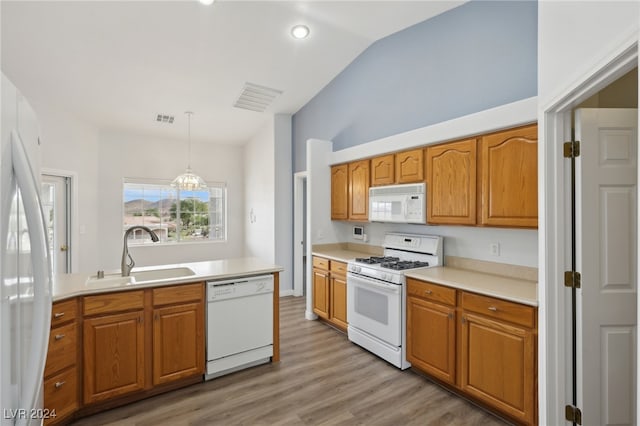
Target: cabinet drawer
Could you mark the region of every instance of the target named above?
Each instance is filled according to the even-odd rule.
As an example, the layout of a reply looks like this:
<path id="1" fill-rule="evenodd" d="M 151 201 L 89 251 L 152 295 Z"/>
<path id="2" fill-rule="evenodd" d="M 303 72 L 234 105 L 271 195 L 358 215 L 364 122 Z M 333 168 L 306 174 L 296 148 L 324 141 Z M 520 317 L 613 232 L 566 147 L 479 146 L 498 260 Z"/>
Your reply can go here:
<path id="1" fill-rule="evenodd" d="M 61 324 L 74 320 L 77 316 L 77 302 L 75 298 L 73 299 L 55 303 L 52 305 L 51 318 L 51 327 L 55 327 Z"/>
<path id="2" fill-rule="evenodd" d="M 194 284 L 189 284 L 158 288 L 153 290 L 153 306 L 159 306 L 187 302 L 198 302 L 203 300 L 203 283 L 196 283 Z"/>
<path id="3" fill-rule="evenodd" d="M 325 258 L 313 256 L 313 267 L 315 268 L 328 270 L 329 268 L 329 260 Z"/>
<path id="4" fill-rule="evenodd" d="M 343 275 L 347 273 L 347 264 L 342 262 L 336 261 L 331 261 L 330 264 L 330 271 L 333 272 L 340 274 L 344 274 Z"/>
<path id="5" fill-rule="evenodd" d="M 74 322 L 66 325 L 54 328 L 50 332 L 47 358 L 44 377 L 47 377 L 60 371 L 65 368 L 75 364 L 77 356 L 77 324 Z"/>
<path id="6" fill-rule="evenodd" d="M 55 410 L 55 417 L 45 420 L 45 424 L 57 422 L 75 411 L 78 407 L 78 399 L 77 372 L 75 367 L 44 381 L 44 406 L 51 414 Z"/>
<path id="7" fill-rule="evenodd" d="M 456 290 L 452 288 L 431 283 L 417 280 L 411 278 L 407 278 L 407 289 L 408 295 L 419 297 L 453 306 L 456 304 Z"/>
<path id="8" fill-rule="evenodd" d="M 105 313 L 111 313 L 137 309 L 143 309 L 144 305 L 144 290 L 132 291 L 113 293 L 94 296 L 87 296 L 83 298 L 83 313 L 85 316 Z"/>
<path id="9" fill-rule="evenodd" d="M 462 308 L 466 310 L 471 311 L 491 317 L 522 325 L 531 328 L 535 328 L 535 308 L 528 306 L 491 297 L 478 295 L 473 293 L 462 292 Z"/>

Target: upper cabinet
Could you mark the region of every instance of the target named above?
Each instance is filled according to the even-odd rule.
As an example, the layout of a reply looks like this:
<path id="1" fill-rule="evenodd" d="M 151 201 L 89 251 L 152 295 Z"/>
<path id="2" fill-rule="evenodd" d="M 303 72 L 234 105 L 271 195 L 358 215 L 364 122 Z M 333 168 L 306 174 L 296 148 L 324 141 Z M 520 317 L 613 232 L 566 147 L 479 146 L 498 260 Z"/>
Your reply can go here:
<path id="1" fill-rule="evenodd" d="M 342 165 L 332 166 L 331 171 L 331 220 L 344 220 L 348 219 L 348 164 L 340 164 Z"/>
<path id="2" fill-rule="evenodd" d="M 475 138 L 467 140 L 429 147 L 426 150 L 426 171 L 428 188 L 427 193 L 428 201 L 427 222 L 435 224 L 459 224 L 474 225 L 476 221 L 476 180 L 477 142 Z"/>
<path id="3" fill-rule="evenodd" d="M 363 160 L 354 162 L 348 164 L 348 201 L 349 219 L 354 220 L 359 220 L 368 221 L 368 206 L 369 184 L 370 177 L 369 164 L 369 160 Z"/>
<path id="4" fill-rule="evenodd" d="M 528 126 L 496 133 L 482 137 L 480 141 L 481 161 L 480 165 L 481 173 L 481 214 L 480 221 L 481 225 L 523 227 L 538 227 L 538 199 L 537 144 L 537 125 Z"/>
<path id="5" fill-rule="evenodd" d="M 393 184 L 395 180 L 395 158 L 394 154 L 389 154 L 377 157 L 376 157 L 371 160 L 371 186 L 388 185 Z"/>
<path id="6" fill-rule="evenodd" d="M 423 149 L 422 148 L 413 150 L 406 151 L 395 154 L 395 183 L 401 184 L 404 183 L 409 183 L 420 182 L 424 180 Z"/>

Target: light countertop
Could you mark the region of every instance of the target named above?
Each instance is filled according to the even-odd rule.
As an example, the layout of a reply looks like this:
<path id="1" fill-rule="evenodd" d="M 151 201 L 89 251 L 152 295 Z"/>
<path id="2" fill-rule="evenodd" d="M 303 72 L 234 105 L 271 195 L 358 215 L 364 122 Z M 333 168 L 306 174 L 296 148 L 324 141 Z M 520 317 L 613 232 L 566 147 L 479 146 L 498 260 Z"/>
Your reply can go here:
<path id="1" fill-rule="evenodd" d="M 130 284 L 115 283 L 107 279 L 103 282 L 96 280 L 89 284 L 87 282 L 89 275 L 85 273 L 61 274 L 54 277 L 52 294 L 54 302 L 77 296 L 117 291 L 133 290 L 143 288 L 180 284 L 208 280 L 217 280 L 278 272 L 284 269 L 280 266 L 271 264 L 254 257 L 249 257 L 197 262 L 185 263 L 134 268 L 132 272 L 188 267 L 196 274 L 184 277 L 174 278 Z M 106 272 L 107 276 L 118 271 Z"/>
<path id="2" fill-rule="evenodd" d="M 538 306 L 537 293 L 537 282 L 474 271 L 449 267 L 433 267 L 404 272 L 407 277 L 413 278 L 472 292 L 532 306 Z"/>

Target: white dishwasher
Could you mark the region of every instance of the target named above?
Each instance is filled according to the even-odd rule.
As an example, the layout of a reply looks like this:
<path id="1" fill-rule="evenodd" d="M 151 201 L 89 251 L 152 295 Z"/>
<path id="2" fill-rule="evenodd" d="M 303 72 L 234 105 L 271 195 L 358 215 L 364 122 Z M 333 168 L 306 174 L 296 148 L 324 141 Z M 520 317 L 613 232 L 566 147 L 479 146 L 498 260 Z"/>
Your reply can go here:
<path id="1" fill-rule="evenodd" d="M 268 362 L 273 355 L 273 294 L 274 288 L 273 275 L 264 275 L 227 280 L 207 282 L 207 370 L 205 378 L 207 380 L 248 367 Z"/>

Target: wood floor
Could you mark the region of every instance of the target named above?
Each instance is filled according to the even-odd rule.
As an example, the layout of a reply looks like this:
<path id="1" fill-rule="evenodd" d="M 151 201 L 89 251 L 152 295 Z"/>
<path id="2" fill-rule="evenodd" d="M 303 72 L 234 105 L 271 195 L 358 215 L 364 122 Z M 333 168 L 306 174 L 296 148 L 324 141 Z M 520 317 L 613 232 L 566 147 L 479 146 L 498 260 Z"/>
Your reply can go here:
<path id="1" fill-rule="evenodd" d="M 74 425 L 237 425 L 505 425 L 504 422 L 434 384 L 410 370 L 402 371 L 348 341 L 345 335 L 317 321 L 304 320 L 304 298 L 281 298 L 281 362 L 259 366 L 165 394 L 79 420 Z"/>

